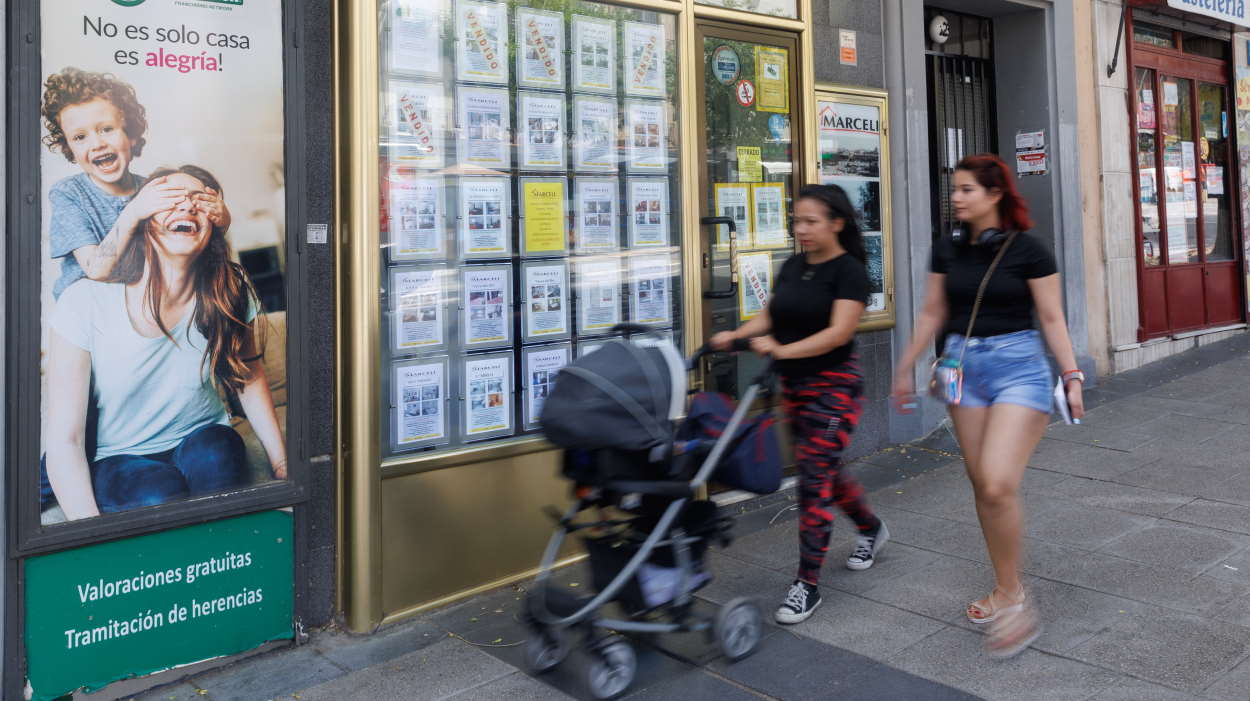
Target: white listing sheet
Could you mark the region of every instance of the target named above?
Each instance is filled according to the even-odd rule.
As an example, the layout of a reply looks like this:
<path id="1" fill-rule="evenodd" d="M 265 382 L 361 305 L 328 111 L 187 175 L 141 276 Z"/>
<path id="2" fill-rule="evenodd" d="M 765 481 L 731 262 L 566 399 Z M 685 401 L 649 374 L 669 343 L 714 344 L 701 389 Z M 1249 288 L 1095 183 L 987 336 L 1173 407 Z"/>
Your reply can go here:
<path id="1" fill-rule="evenodd" d="M 615 25 L 613 21 L 573 15 L 573 53 L 574 89 L 581 91 L 615 93 L 616 33 Z"/>
<path id="2" fill-rule="evenodd" d="M 510 227 L 509 182 L 507 178 L 462 178 L 460 182 L 460 228 L 459 233 L 461 254 L 466 257 L 500 257 L 510 254 Z"/>
<path id="3" fill-rule="evenodd" d="M 398 366 L 395 370 L 395 385 L 397 389 L 397 409 L 396 443 L 400 445 L 436 441 L 446 436 L 445 408 L 446 382 L 443 362 Z"/>
<path id="4" fill-rule="evenodd" d="M 458 93 L 460 135 L 459 162 L 490 168 L 507 170 L 511 164 L 509 129 L 510 119 L 510 100 L 507 89 L 460 86 Z"/>
<path id="5" fill-rule="evenodd" d="M 394 348 L 399 351 L 441 346 L 445 342 L 443 270 L 435 269 L 396 270 L 392 277 L 395 302 L 394 337 Z"/>
<path id="6" fill-rule="evenodd" d="M 521 127 L 521 168 L 564 170 L 565 165 L 565 108 L 564 97 L 545 93 L 519 92 Z"/>
<path id="7" fill-rule="evenodd" d="M 390 182 L 388 207 L 389 211 L 388 225 L 390 230 L 393 257 L 397 259 L 409 259 L 441 257 L 444 251 L 444 237 L 443 185 L 441 177 L 404 177 L 393 173 Z"/>
<path id="8" fill-rule="evenodd" d="M 662 25 L 631 22 L 623 22 L 623 34 L 625 67 L 624 76 L 626 94 L 657 97 L 665 96 L 665 54 L 666 48 L 665 31 Z"/>
<path id="9" fill-rule="evenodd" d="M 621 322 L 621 277 L 619 263 L 614 259 L 580 261 L 577 268 L 578 316 L 578 334 L 591 334 L 606 333 Z"/>
<path id="10" fill-rule="evenodd" d="M 664 178 L 630 178 L 628 182 L 630 248 L 658 247 L 667 246 L 669 242 L 669 215 L 668 180 Z"/>
<path id="11" fill-rule="evenodd" d="M 526 426 L 538 425 L 545 401 L 554 387 L 560 369 L 567 365 L 570 359 L 570 348 L 566 345 L 531 350 L 526 356 L 525 376 L 527 385 L 526 400 Z"/>
<path id="12" fill-rule="evenodd" d="M 629 264 L 631 297 L 630 301 L 631 319 L 635 323 L 668 326 L 672 321 L 671 304 L 671 284 L 672 270 L 670 257 L 666 255 L 657 256 L 638 256 L 631 258 Z"/>
<path id="13" fill-rule="evenodd" d="M 616 145 L 617 123 L 617 103 L 614 99 L 579 96 L 575 96 L 574 101 L 574 129 L 576 133 L 575 148 L 574 169 L 584 171 L 616 171 L 618 159 Z"/>
<path id="14" fill-rule="evenodd" d="M 666 172 L 668 164 L 666 154 L 666 126 L 665 103 L 658 101 L 627 101 L 626 108 L 627 167 L 631 171 L 647 171 Z"/>
<path id="15" fill-rule="evenodd" d="M 522 86 L 564 89 L 564 39 L 563 16 L 559 13 L 521 8 L 516 9 L 516 33 L 518 44 L 516 54 L 518 83 Z"/>
<path id="16" fill-rule="evenodd" d="M 578 178 L 575 182 L 576 189 L 577 237 L 577 252 L 602 252 L 615 251 L 618 247 L 619 235 L 617 209 L 619 198 L 618 182 L 615 178 L 607 179 Z"/>
<path id="17" fill-rule="evenodd" d="M 525 268 L 524 288 L 526 295 L 526 336 L 533 338 L 553 337 L 568 334 L 567 271 L 563 262 L 551 265 L 532 265 Z"/>
<path id="18" fill-rule="evenodd" d="M 512 329 L 509 294 L 511 285 L 507 268 L 493 267 L 472 267 L 464 269 L 462 280 L 463 328 L 464 346 L 505 345 L 510 343 Z"/>
<path id="19" fill-rule="evenodd" d="M 457 27 L 457 78 L 463 80 L 503 84 L 508 84 L 506 4 L 500 3 L 459 0 L 456 11 Z"/>
<path id="20" fill-rule="evenodd" d="M 512 424 L 511 389 L 511 356 L 489 356 L 480 358 L 466 358 L 464 367 L 465 425 L 464 432 L 467 437 L 510 431 Z"/>

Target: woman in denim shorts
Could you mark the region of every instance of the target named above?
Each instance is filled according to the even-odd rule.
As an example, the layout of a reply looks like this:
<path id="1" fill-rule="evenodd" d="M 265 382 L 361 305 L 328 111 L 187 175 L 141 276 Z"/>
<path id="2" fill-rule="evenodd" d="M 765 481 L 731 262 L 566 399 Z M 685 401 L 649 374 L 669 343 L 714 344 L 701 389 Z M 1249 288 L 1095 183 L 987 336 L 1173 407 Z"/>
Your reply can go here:
<path id="1" fill-rule="evenodd" d="M 974 491 L 977 512 L 997 582 L 988 595 L 970 604 L 964 613 L 972 623 L 993 625 L 985 647 L 992 656 L 1005 658 L 1020 653 L 1037 638 L 1042 627 L 1019 578 L 1024 524 L 1018 491 L 1026 467 L 1048 424 L 1054 379 L 1045 352 L 1047 345 L 1063 370 L 1068 402 L 1075 418 L 1083 415 L 1082 384 L 1064 317 L 1059 276 L 1050 245 L 1026 232 L 1032 227 L 1027 208 L 1006 165 L 993 154 L 965 157 L 956 167 L 952 203 L 962 227 L 934 244 L 924 308 L 916 321 L 913 337 L 897 368 L 892 394 L 901 412 L 913 407 L 915 363 L 940 330 L 945 333 L 944 355 L 963 359 L 964 376 L 961 399 L 948 407 Z M 989 280 L 971 333 L 965 338 L 978 290 L 989 267 L 1004 245 L 1008 247 Z"/>

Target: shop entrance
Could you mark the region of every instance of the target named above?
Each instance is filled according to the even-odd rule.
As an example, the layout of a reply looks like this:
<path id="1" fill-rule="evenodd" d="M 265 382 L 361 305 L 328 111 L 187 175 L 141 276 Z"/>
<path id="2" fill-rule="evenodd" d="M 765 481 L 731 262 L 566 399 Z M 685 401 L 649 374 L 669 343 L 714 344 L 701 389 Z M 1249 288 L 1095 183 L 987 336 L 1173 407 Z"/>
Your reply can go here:
<path id="1" fill-rule="evenodd" d="M 1238 322 L 1242 317 L 1240 267 L 1236 234 L 1237 207 L 1233 206 L 1234 178 L 1232 163 L 1228 43 L 1162 27 L 1134 22 L 1132 51 L 1135 136 L 1134 147 L 1137 176 L 1137 225 L 1140 279 L 1140 338 L 1145 339 Z"/>
<path id="2" fill-rule="evenodd" d="M 739 326 L 760 312 L 782 263 L 795 251 L 789 224 L 790 203 L 801 180 L 802 129 L 797 128 L 798 38 L 796 34 L 708 22 L 697 25 L 697 44 L 702 50 L 704 70 L 698 87 L 701 110 L 697 127 L 705 164 L 700 165 L 702 233 L 703 326 L 706 337 Z M 755 355 L 713 356 L 704 368 L 705 388 L 737 397 L 762 365 Z"/>

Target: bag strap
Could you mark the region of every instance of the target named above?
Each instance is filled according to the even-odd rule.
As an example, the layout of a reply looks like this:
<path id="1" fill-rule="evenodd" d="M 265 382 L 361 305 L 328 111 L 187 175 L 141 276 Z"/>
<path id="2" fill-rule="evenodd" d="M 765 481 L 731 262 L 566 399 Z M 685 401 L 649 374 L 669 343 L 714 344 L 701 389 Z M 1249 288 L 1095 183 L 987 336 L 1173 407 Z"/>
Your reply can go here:
<path id="1" fill-rule="evenodd" d="M 965 341 L 961 349 L 959 362 L 962 367 L 965 352 L 974 327 L 975 321 L 983 301 L 984 294 L 989 281 L 1010 245 L 1015 239 L 1018 232 L 1012 231 L 997 253 L 986 272 L 979 286 L 965 336 Z"/>

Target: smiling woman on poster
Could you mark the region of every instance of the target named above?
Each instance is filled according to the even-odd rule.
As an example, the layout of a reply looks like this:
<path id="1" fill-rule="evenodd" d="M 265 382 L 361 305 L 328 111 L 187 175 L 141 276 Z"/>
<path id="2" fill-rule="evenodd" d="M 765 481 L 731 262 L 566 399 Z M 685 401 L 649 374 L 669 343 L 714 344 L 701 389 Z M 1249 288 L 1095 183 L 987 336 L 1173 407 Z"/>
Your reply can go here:
<path id="1" fill-rule="evenodd" d="M 212 222 L 199 194 L 222 190 L 215 176 L 195 166 L 159 170 L 150 176 L 182 190 L 174 205 L 141 222 L 106 282 L 81 279 L 64 291 L 52 315 L 48 367 L 47 475 L 54 497 L 71 520 L 245 487 L 252 483 L 242 437 L 231 427 L 222 395 L 237 398 L 266 452 L 275 478 L 286 479 L 286 455 L 283 437 L 261 361 L 264 353 L 256 339 L 263 335 L 256 295 L 243 269 L 233 261 L 225 230 Z M 85 436 L 89 399 L 98 403 L 96 451 L 88 455 Z"/>

